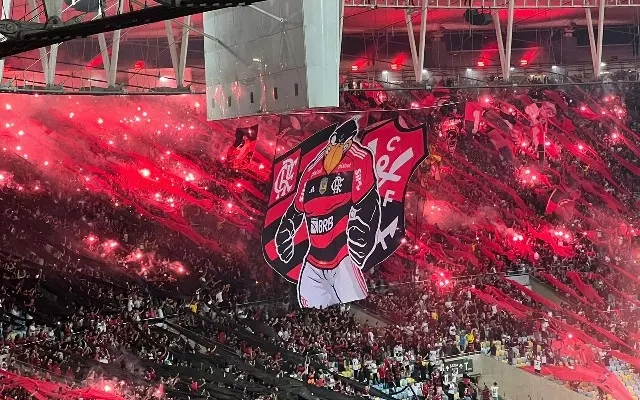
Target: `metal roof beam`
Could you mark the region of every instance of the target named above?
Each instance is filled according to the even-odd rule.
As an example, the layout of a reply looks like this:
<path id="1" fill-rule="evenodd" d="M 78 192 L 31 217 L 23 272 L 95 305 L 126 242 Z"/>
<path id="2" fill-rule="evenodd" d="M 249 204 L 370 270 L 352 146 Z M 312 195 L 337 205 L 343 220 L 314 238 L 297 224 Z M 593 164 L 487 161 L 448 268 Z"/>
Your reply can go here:
<path id="1" fill-rule="evenodd" d="M 0 58 L 79 38 L 90 36 L 105 32 L 109 32 L 186 16 L 224 8 L 251 4 L 258 0 L 183 0 L 179 2 L 174 0 L 169 3 L 128 12 L 121 14 L 84 22 L 77 22 L 66 24 L 47 26 L 43 24 L 37 24 L 37 29 L 33 29 L 33 24 L 25 26 L 23 21 L 16 21 L 8 20 L 0 21 L 0 32 L 6 36 L 8 40 L 0 44 Z"/>
<path id="2" fill-rule="evenodd" d="M 599 0 L 588 2 L 584 0 L 515 0 L 514 9 L 521 9 L 586 8 L 600 8 L 600 3 L 604 3 L 604 8 L 621 7 L 640 7 L 640 0 Z M 428 0 L 428 7 L 431 9 L 464 9 L 475 8 L 479 9 L 483 8 L 488 9 L 508 9 L 508 3 L 503 0 Z M 405 9 L 418 10 L 420 6 L 404 0 L 345 0 L 345 7 L 353 7 L 377 9 L 393 8 L 398 9 Z"/>

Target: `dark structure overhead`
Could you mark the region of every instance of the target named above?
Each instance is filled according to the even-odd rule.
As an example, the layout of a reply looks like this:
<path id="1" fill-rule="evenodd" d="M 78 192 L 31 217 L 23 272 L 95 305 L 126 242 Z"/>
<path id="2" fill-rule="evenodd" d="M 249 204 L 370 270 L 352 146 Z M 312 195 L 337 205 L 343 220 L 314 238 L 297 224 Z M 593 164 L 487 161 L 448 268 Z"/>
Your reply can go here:
<path id="1" fill-rule="evenodd" d="M 0 59 L 5 57 L 78 38 L 82 38 L 101 33 L 138 26 L 204 12 L 231 7 L 244 6 L 258 2 L 258 0 L 247 0 L 243 1 L 231 0 L 216 1 L 212 0 L 173 0 L 171 1 L 159 1 L 160 5 L 147 7 L 143 9 L 126 12 L 122 14 L 84 22 L 71 21 L 63 23 L 57 18 L 52 18 L 46 23 L 38 23 L 9 20 L 0 21 L 0 32 L 8 39 L 0 44 Z"/>

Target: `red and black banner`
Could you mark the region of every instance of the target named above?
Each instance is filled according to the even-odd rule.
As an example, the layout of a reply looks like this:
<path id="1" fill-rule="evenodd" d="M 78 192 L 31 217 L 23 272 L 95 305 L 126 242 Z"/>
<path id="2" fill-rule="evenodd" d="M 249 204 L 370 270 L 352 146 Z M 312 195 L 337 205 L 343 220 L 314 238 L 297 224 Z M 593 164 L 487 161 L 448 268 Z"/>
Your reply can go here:
<path id="1" fill-rule="evenodd" d="M 404 204 L 406 188 L 411 175 L 428 154 L 427 131 L 425 124 L 411 129 L 400 126 L 398 119 L 382 121 L 363 129 L 357 128 L 357 118 L 341 124 L 333 124 L 317 132 L 294 148 L 274 159 L 272 187 L 262 235 L 262 244 L 266 260 L 272 268 L 289 281 L 295 283 L 299 281 L 301 269 L 306 262 L 318 267 L 323 252 L 314 254 L 313 245 L 322 232 L 322 240 L 332 241 L 331 249 L 348 249 L 348 255 L 333 259 L 320 268 L 329 270 L 348 257 L 353 258 L 353 264 L 362 270 L 367 270 L 381 263 L 399 247 L 405 235 Z M 303 215 L 303 221 L 293 235 L 293 253 L 291 257 L 283 257 L 282 252 L 277 249 L 276 237 L 282 230 L 283 219 L 293 211 Z M 356 132 L 348 150 L 343 154 L 338 167 L 345 171 L 338 177 L 322 168 L 332 162 L 336 136 L 348 124 L 352 124 Z M 349 238 L 349 227 L 343 226 L 342 221 L 352 222 L 360 210 L 379 208 L 379 219 L 367 222 L 366 237 Z M 370 252 L 360 259 L 356 247 L 360 242 L 373 244 Z M 334 207 L 339 202 L 343 203 L 344 194 L 349 194 L 346 209 Z M 338 146 L 342 141 L 351 139 L 338 135 Z M 338 179 L 341 187 L 340 193 L 336 192 Z M 322 218 L 316 218 L 316 214 L 323 214 Z"/>
<path id="2" fill-rule="evenodd" d="M 574 200 L 571 194 L 561 188 L 555 188 L 548 200 L 547 205 L 545 210 L 545 214 L 551 214 L 557 210 L 562 205 Z"/>

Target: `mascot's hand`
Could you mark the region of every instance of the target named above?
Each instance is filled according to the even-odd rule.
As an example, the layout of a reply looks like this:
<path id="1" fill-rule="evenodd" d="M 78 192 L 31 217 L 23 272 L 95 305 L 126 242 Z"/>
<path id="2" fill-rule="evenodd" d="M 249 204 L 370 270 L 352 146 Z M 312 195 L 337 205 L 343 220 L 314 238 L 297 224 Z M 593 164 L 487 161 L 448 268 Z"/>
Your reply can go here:
<path id="1" fill-rule="evenodd" d="M 364 267 L 364 263 L 371 250 L 371 243 L 372 238 L 370 233 L 372 227 L 358 217 L 355 209 L 351 209 L 349 223 L 347 230 L 347 241 L 349 253 L 354 263 L 360 268 Z"/>
<path id="2" fill-rule="evenodd" d="M 294 240 L 296 229 L 292 220 L 285 217 L 281 223 L 276 234 L 275 241 L 278 258 L 285 263 L 289 263 L 293 257 L 294 253 Z"/>

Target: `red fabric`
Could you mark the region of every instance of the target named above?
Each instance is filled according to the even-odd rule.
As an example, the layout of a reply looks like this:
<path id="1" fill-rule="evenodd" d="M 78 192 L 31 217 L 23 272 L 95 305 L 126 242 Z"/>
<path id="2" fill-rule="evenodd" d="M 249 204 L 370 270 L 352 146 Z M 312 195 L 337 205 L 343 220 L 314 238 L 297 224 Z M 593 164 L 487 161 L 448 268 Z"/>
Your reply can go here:
<path id="1" fill-rule="evenodd" d="M 612 395 L 616 400 L 633 400 L 630 394 L 614 374 L 608 371 L 602 367 L 594 364 L 586 366 L 575 366 L 574 368 L 554 366 L 543 366 L 541 370 L 541 375 L 550 375 L 559 380 L 568 381 L 588 382 L 597 386 L 607 393 Z M 535 373 L 532 366 L 522 368 L 528 372 Z"/>
<path id="2" fill-rule="evenodd" d="M 611 332 L 591 322 L 584 317 L 571 311 L 567 311 L 567 314 L 586 325 L 608 339 L 621 345 L 632 351 L 634 350 L 625 342 Z"/>
<path id="3" fill-rule="evenodd" d="M 549 199 L 546 207 L 545 214 L 550 214 L 557 210 L 561 206 L 575 199 L 573 198 L 571 193 L 567 192 L 564 188 L 557 186 L 553 191 Z"/>
<path id="4" fill-rule="evenodd" d="M 557 354 L 563 357 L 567 356 L 578 362 L 581 365 L 586 365 L 589 363 L 595 362 L 595 355 L 585 343 L 585 342 L 576 337 L 570 338 L 567 337 L 552 341 L 551 347 Z"/>
<path id="5" fill-rule="evenodd" d="M 569 151 L 577 158 L 586 164 L 592 169 L 598 172 L 612 185 L 622 192 L 629 192 L 621 187 L 618 183 L 612 176 L 609 170 L 599 154 L 589 147 L 580 143 L 584 142 L 575 135 L 563 129 L 556 124 L 553 125 L 565 134 L 556 135 L 556 139 Z M 582 180 L 580 183 L 584 185 L 587 180 Z M 582 145 L 582 149 L 578 147 Z"/>
<path id="6" fill-rule="evenodd" d="M 606 345 L 600 342 L 589 335 L 571 325 L 559 320 L 560 319 L 551 318 L 551 320 L 558 330 L 570 334 L 577 339 L 582 341 L 593 345 L 599 348 L 604 348 Z"/>
<path id="7" fill-rule="evenodd" d="M 465 120 L 472 122 L 477 119 L 481 120 L 481 116 L 485 109 L 480 103 L 474 102 L 465 102 Z M 477 111 L 480 114 L 476 114 Z"/>
<path id="8" fill-rule="evenodd" d="M 551 246 L 554 251 L 558 256 L 565 257 L 573 257 L 575 253 L 572 246 L 565 246 L 560 244 L 557 237 L 553 236 L 550 232 L 550 227 L 546 225 L 542 225 L 537 229 L 533 228 L 529 223 L 528 225 L 528 231 L 530 235 L 545 242 Z"/>
<path id="9" fill-rule="evenodd" d="M 640 359 L 637 358 L 626 354 L 616 350 L 612 350 L 610 353 L 611 356 L 626 362 L 634 367 L 636 371 L 640 370 Z"/>
<path id="10" fill-rule="evenodd" d="M 486 292 L 490 294 L 497 299 L 508 304 L 513 308 L 517 310 L 523 314 L 532 314 L 533 310 L 517 301 L 511 297 L 500 290 L 492 286 L 487 286 L 485 289 Z"/>
<path id="11" fill-rule="evenodd" d="M 511 285 L 516 287 L 528 296 L 533 300 L 553 310 L 558 310 L 560 307 L 555 303 L 536 293 L 530 289 L 519 283 L 514 281 L 509 281 Z"/>
<path id="12" fill-rule="evenodd" d="M 633 280 L 635 283 L 640 284 L 640 278 L 632 274 L 628 271 L 614 264 L 606 264 L 610 267 L 622 274 L 629 279 Z"/>
<path id="13" fill-rule="evenodd" d="M 508 303 L 497 299 L 488 294 L 474 288 L 470 290 L 479 298 L 484 302 L 488 304 L 495 304 L 499 310 L 503 310 L 510 314 L 514 317 L 518 319 L 523 319 L 528 318 L 528 316 Z"/>
<path id="14" fill-rule="evenodd" d="M 557 288 L 566 293 L 569 294 L 576 299 L 586 304 L 589 304 L 589 301 L 585 298 L 577 293 L 570 287 L 559 280 L 551 274 L 546 272 L 541 272 L 539 275 L 545 279 L 546 281 L 550 283 Z"/>
<path id="15" fill-rule="evenodd" d="M 598 115 L 595 114 L 590 108 L 585 105 L 584 105 L 580 107 L 574 107 L 574 111 L 584 118 L 585 118 L 591 121 L 598 119 Z"/>
<path id="16" fill-rule="evenodd" d="M 3 378 L 2 382 L 5 388 L 10 387 L 20 387 L 29 392 L 32 396 L 38 400 L 47 400 L 51 399 L 68 400 L 76 400 L 80 398 L 87 400 L 125 400 L 120 396 L 92 388 L 71 389 L 63 385 L 52 382 L 43 381 L 25 377 L 4 370 L 0 370 L 0 374 Z"/>
<path id="17" fill-rule="evenodd" d="M 543 92 L 545 96 L 549 98 L 551 100 L 565 112 L 568 110 L 568 105 L 564 99 L 558 92 L 551 90 L 544 90 Z"/>
<path id="18" fill-rule="evenodd" d="M 574 271 L 567 272 L 567 276 L 584 296 L 592 302 L 596 302 L 604 306 L 605 302 L 591 286 L 587 284 L 583 281 L 578 273 Z"/>
<path id="19" fill-rule="evenodd" d="M 598 279 L 600 280 L 605 284 L 614 292 L 621 297 L 630 302 L 635 304 L 637 308 L 639 305 L 640 307 L 640 302 L 629 295 L 621 291 L 614 285 L 607 280 L 601 275 L 596 273 L 590 273 L 588 277 Z"/>
<path id="20" fill-rule="evenodd" d="M 531 216 L 532 214 L 531 210 L 517 193 L 516 191 L 499 180 L 490 176 L 482 171 L 475 165 L 468 161 L 463 157 L 454 152 L 453 156 L 457 162 L 473 171 L 482 179 L 486 181 L 490 185 L 491 185 L 509 195 L 514 201 L 518 208 L 519 208 L 524 212 L 526 216 Z"/>
<path id="21" fill-rule="evenodd" d="M 505 137 L 503 133 L 496 129 L 492 129 L 488 134 L 490 140 L 498 150 L 504 147 L 506 147 L 510 149 L 512 149 L 512 142 L 506 138 Z"/>

